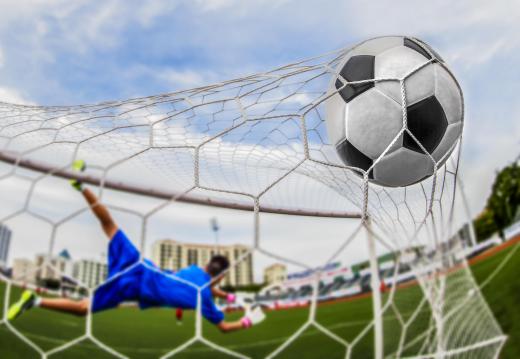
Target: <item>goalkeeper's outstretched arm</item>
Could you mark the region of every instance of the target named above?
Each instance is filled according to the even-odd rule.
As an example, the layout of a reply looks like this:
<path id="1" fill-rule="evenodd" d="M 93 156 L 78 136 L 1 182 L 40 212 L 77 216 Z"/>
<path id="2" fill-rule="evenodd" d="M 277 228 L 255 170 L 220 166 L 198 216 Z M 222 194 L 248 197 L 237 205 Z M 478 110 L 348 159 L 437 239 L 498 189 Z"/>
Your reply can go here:
<path id="1" fill-rule="evenodd" d="M 89 205 L 92 211 L 99 221 L 101 225 L 103 230 L 110 240 L 114 236 L 118 230 L 118 226 L 116 225 L 109 212 L 107 208 L 100 202 L 95 194 L 88 188 L 84 188 L 81 180 L 75 179 L 70 179 L 70 185 L 77 190 L 82 193 L 85 199 Z M 72 165 L 72 169 L 77 172 L 84 172 L 86 169 L 86 165 L 85 161 L 81 160 L 75 160 Z"/>
<path id="2" fill-rule="evenodd" d="M 228 304 L 231 304 L 235 302 L 236 300 L 236 295 L 232 294 L 234 293 L 229 293 L 215 286 L 212 286 L 211 288 L 212 294 L 215 298 L 216 297 L 226 300 Z"/>
<path id="3" fill-rule="evenodd" d="M 248 329 L 243 324 L 241 320 L 230 322 L 223 321 L 217 325 L 217 326 L 221 332 L 226 333 L 243 329 Z"/>
<path id="4" fill-rule="evenodd" d="M 99 202 L 97 197 L 91 190 L 87 188 L 83 188 L 82 193 L 85 199 L 89 205 L 92 211 L 99 221 L 103 230 L 107 236 L 110 239 L 115 235 L 118 230 L 118 227 L 112 217 L 106 206 Z"/>
<path id="5" fill-rule="evenodd" d="M 265 318 L 265 315 L 260 306 L 256 305 L 256 306 L 246 308 L 245 314 L 240 320 L 231 322 L 221 321 L 217 326 L 222 332 L 226 333 L 243 329 L 247 329 L 262 322 Z"/>

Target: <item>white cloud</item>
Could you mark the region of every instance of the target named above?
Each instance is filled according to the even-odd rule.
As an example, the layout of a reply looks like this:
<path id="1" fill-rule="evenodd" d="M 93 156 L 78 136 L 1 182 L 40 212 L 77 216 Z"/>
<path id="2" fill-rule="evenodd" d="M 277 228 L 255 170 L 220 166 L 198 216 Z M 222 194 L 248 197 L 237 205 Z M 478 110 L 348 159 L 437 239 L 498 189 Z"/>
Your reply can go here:
<path id="1" fill-rule="evenodd" d="M 237 4 L 237 1 L 233 0 L 211 0 L 207 1 L 203 0 L 197 0 L 195 1 L 197 5 L 197 6 L 201 8 L 203 11 L 211 11 L 220 10 L 228 8 Z"/>
<path id="2" fill-rule="evenodd" d="M 145 26 L 151 26 L 157 18 L 161 16 L 175 11 L 179 4 L 179 1 L 169 0 L 160 0 L 158 1 L 148 2 L 139 8 L 137 12 L 136 11 L 137 20 L 141 25 Z"/>
<path id="3" fill-rule="evenodd" d="M 262 8 L 278 8 L 283 5 L 292 2 L 289 0 L 253 0 L 249 1 L 233 0 L 196 0 L 192 3 L 203 12 L 216 12 L 223 11 L 227 13 L 232 12 L 234 16 L 248 16 Z"/>
<path id="4" fill-rule="evenodd" d="M 183 89 L 200 86 L 210 83 L 215 77 L 214 75 L 206 73 L 204 74 L 198 71 L 190 70 L 184 70 L 166 69 L 162 71 L 160 70 L 154 72 L 154 76 L 159 79 L 166 82 L 175 89 Z"/>
<path id="5" fill-rule="evenodd" d="M 498 112 L 471 118 L 467 121 L 464 139 L 463 151 L 465 160 L 461 165 L 461 177 L 468 193 L 471 210 L 474 216 L 482 210 L 489 195 L 497 171 L 509 164 L 520 154 L 520 123 L 519 119 L 520 113 L 519 109 L 511 109 L 505 113 L 514 120 L 504 126 L 500 121 L 502 114 Z"/>
<path id="6" fill-rule="evenodd" d="M 7 0 L 7 4 L 3 4 L 2 13 L 0 13 L 0 29 L 8 29 L 16 23 L 25 21 L 32 25 L 32 31 L 20 35 L 30 38 L 33 46 L 40 42 L 44 44 L 50 42 L 59 43 L 70 50 L 77 51 L 84 51 L 94 48 L 104 48 L 117 46 L 123 40 L 122 31 L 128 26 L 150 26 L 156 18 L 173 10 L 177 5 L 177 1 L 158 1 L 150 2 L 114 0 L 105 1 L 102 5 L 85 0 L 81 0 L 72 2 L 64 0 L 54 0 L 43 2 L 35 0 L 22 2 Z"/>
<path id="7" fill-rule="evenodd" d="M 464 44 L 453 51 L 450 55 L 450 61 L 453 63 L 460 63 L 462 67 L 467 70 L 472 67 L 482 65 L 488 62 L 498 55 L 502 55 L 510 45 L 506 39 L 498 39 L 489 46 L 484 46 L 480 43 L 471 42 Z"/>
<path id="8" fill-rule="evenodd" d="M 22 104 L 29 105 L 34 104 L 26 98 L 16 90 L 11 88 L 4 87 L 0 87 L 0 101 L 9 103 L 18 104 Z"/>

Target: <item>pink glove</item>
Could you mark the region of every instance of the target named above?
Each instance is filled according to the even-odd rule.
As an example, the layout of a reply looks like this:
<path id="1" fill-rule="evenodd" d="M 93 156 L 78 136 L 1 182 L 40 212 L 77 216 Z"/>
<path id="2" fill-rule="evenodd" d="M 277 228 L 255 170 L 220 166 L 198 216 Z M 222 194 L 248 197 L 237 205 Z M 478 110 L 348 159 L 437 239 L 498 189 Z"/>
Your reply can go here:
<path id="1" fill-rule="evenodd" d="M 254 306 L 246 309 L 246 312 L 244 316 L 241 320 L 241 321 L 243 328 L 249 328 L 254 325 L 258 324 L 264 320 L 265 319 L 265 315 L 262 310 L 260 306 L 256 305 Z"/>
<path id="2" fill-rule="evenodd" d="M 243 328 L 250 328 L 253 324 L 250 318 L 246 317 L 244 317 L 240 319 Z"/>
<path id="3" fill-rule="evenodd" d="M 237 298 L 235 294 L 229 293 L 228 292 L 226 299 L 226 300 L 228 304 L 232 304 L 235 303 L 236 299 Z"/>

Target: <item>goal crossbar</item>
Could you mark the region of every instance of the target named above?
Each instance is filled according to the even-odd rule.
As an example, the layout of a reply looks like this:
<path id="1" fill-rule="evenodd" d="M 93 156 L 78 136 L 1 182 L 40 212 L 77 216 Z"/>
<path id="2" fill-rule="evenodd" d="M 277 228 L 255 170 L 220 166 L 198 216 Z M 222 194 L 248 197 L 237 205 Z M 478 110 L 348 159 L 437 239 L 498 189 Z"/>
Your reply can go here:
<path id="1" fill-rule="evenodd" d="M 103 179 L 97 176 L 80 173 L 70 170 L 58 169 L 48 164 L 35 160 L 20 158 L 15 154 L 3 153 L 0 152 L 0 161 L 12 165 L 29 170 L 48 174 L 55 177 L 69 179 L 73 179 L 96 186 L 102 186 L 108 189 L 160 199 L 169 200 L 173 199 L 177 202 L 235 210 L 248 211 L 254 211 L 254 206 L 247 204 L 208 198 L 191 194 L 182 194 L 177 192 L 160 190 L 107 179 Z M 358 219 L 362 217 L 361 213 L 342 211 L 315 211 L 303 209 L 297 209 L 264 205 L 260 205 L 259 211 L 265 213 L 313 217 L 342 218 L 347 218 Z"/>

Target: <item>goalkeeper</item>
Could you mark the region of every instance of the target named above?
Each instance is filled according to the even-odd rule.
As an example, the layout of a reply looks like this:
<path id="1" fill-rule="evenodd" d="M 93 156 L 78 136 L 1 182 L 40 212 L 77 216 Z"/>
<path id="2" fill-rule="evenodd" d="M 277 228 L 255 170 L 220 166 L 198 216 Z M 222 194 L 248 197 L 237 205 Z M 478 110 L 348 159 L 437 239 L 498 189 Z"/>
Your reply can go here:
<path id="1" fill-rule="evenodd" d="M 245 315 L 239 321 L 225 321 L 223 312 L 214 304 L 214 297 L 222 298 L 231 303 L 237 299 L 235 295 L 220 290 L 216 285 L 222 280 L 229 265 L 228 259 L 221 255 L 214 255 L 204 269 L 193 265 L 174 273 L 161 270 L 148 260 L 140 261 L 140 253 L 113 220 L 107 208 L 99 202 L 94 193 L 87 188 L 84 189 L 79 181 L 71 180 L 72 185 L 81 192 L 99 221 L 104 232 L 110 240 L 108 252 L 108 280 L 95 291 L 92 303 L 87 299 L 77 301 L 63 298 L 45 298 L 37 296 L 32 291 L 25 291 L 18 302 L 12 305 L 8 313 L 8 319 L 12 320 L 34 306 L 42 308 L 79 315 L 86 315 L 90 308 L 94 312 L 115 308 L 124 301 L 137 301 L 141 309 L 152 307 L 169 307 L 187 309 L 195 309 L 197 305 L 197 287 L 208 285 L 201 290 L 201 312 L 204 317 L 219 328 L 223 333 L 248 328 L 266 318 L 260 307 L 246 309 Z M 83 161 L 75 161 L 74 166 L 76 170 L 83 171 L 85 166 Z"/>

